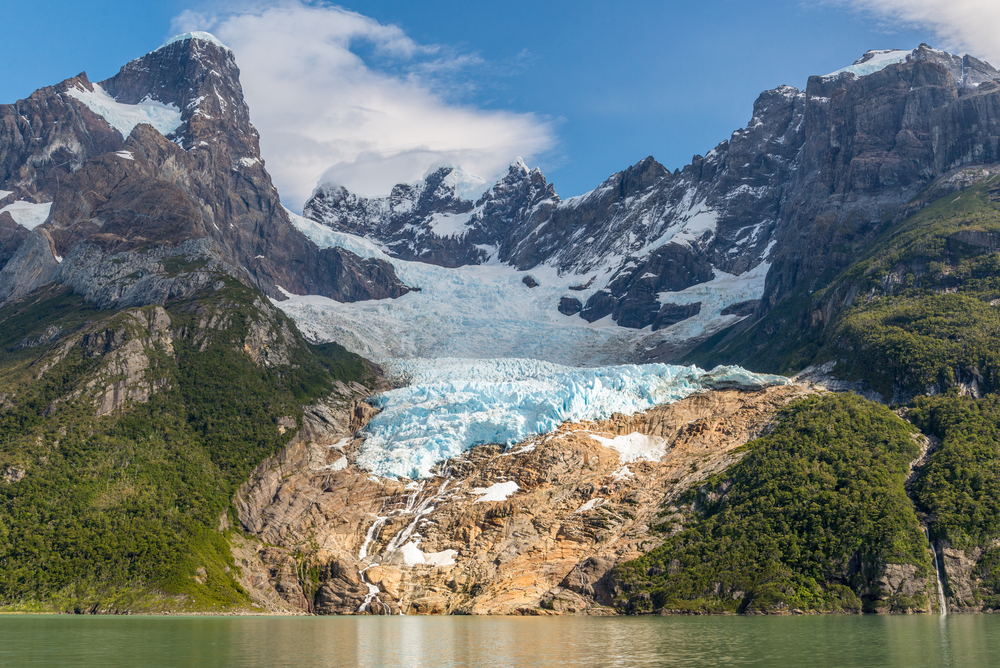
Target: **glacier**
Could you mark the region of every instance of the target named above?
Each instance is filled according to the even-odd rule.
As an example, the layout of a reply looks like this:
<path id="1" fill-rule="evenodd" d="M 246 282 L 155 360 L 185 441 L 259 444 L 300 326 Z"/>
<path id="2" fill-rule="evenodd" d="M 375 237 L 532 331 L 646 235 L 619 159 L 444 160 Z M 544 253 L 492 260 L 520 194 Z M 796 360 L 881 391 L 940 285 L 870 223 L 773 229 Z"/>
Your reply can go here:
<path id="1" fill-rule="evenodd" d="M 334 230 L 286 209 L 293 225 L 321 248 L 341 247 L 363 258 L 376 258 L 391 263 L 403 283 L 420 289 L 396 299 L 343 303 L 315 295 L 288 295 L 290 299 L 274 302 L 294 320 L 304 334 L 316 341 L 334 341 L 356 353 L 377 361 L 401 358 L 465 357 L 470 358 L 527 357 L 573 366 L 598 366 L 641 361 L 642 352 L 666 342 L 683 342 L 694 336 L 708 336 L 743 319 L 739 315 L 721 315 L 726 306 L 762 297 L 769 262 L 737 277 L 716 269 L 713 281 L 678 292 L 659 293 L 661 303 L 702 303 L 700 313 L 677 324 L 654 332 L 649 327 L 639 330 L 619 326 L 609 317 L 590 323 L 579 317 L 563 315 L 556 308 L 562 297 L 575 297 L 584 302 L 606 282 L 611 272 L 596 271 L 604 280 L 595 282 L 586 290 L 577 289 L 591 275 L 560 274 L 555 268 L 542 265 L 522 272 L 493 258 L 485 264 L 450 268 L 392 258 L 372 240 Z M 523 281 L 529 274 L 539 285 L 529 289 Z"/>
<path id="2" fill-rule="evenodd" d="M 364 439 L 355 455 L 355 464 L 382 477 L 419 479 L 430 476 L 435 465 L 480 444 L 512 445 L 530 437 L 554 432 L 564 422 L 606 420 L 616 413 L 629 415 L 679 400 L 700 391 L 728 387 L 754 388 L 791 382 L 785 377 L 751 373 L 739 367 L 720 367 L 708 372 L 695 367 L 660 364 L 573 368 L 539 360 L 516 358 L 481 360 L 442 358 L 389 360 L 382 365 L 389 379 L 405 386 L 376 395 L 370 402 L 380 410 L 360 434 Z M 640 456 L 621 447 L 624 460 L 632 461 Z M 637 451 L 644 448 L 634 445 L 627 449 Z"/>

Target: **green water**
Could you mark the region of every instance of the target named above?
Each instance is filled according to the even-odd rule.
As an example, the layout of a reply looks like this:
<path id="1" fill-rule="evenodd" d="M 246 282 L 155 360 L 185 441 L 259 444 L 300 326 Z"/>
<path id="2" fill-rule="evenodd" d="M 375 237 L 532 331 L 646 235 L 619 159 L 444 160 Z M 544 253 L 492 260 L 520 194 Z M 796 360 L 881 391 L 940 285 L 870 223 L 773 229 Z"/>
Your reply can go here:
<path id="1" fill-rule="evenodd" d="M 0 616 L 0 667 L 55 666 L 90 668 L 145 667 L 281 668 L 415 666 L 692 666 L 929 667 L 1000 666 L 1000 615 L 953 615 L 943 619 L 931 616 L 845 616 L 774 618 L 658 618 L 492 618 L 444 617 L 272 618 Z"/>

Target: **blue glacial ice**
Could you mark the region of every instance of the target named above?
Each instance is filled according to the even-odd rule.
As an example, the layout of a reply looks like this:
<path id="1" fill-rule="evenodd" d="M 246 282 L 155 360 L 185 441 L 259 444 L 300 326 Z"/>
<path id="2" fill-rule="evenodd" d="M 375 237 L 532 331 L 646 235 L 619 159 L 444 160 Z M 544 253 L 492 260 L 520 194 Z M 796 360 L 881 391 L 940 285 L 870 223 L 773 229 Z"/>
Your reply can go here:
<path id="1" fill-rule="evenodd" d="M 430 476 L 434 465 L 479 444 L 497 443 L 508 446 L 533 436 L 553 432 L 565 421 L 604 420 L 617 413 L 629 415 L 684 398 L 699 391 L 727 387 L 751 388 L 790 382 L 784 377 L 751 373 L 739 367 L 719 367 L 709 372 L 694 367 L 658 364 L 576 368 L 531 359 L 464 360 L 466 359 L 394 359 L 382 364 L 389 377 L 406 386 L 377 395 L 371 402 L 381 410 L 361 433 L 365 438 L 355 460 L 359 466 L 384 477 L 422 478 Z"/>

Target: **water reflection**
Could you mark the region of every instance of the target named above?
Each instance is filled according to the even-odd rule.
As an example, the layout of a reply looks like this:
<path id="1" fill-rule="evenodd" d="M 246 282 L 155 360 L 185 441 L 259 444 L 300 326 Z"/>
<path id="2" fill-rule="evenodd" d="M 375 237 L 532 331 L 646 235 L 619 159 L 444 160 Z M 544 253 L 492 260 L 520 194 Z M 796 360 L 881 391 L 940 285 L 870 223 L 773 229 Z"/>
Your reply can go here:
<path id="1" fill-rule="evenodd" d="M 950 616 L 746 618 L 397 618 L 156 618 L 44 617 L 0 616 L 0 666 L 66 666 L 74 668 L 135 667 L 302 668 L 410 666 L 475 667 L 526 666 L 704 666 L 929 667 L 1000 666 L 1000 653 L 990 651 L 1000 640 L 1000 617 L 989 615 L 954 615 Z"/>

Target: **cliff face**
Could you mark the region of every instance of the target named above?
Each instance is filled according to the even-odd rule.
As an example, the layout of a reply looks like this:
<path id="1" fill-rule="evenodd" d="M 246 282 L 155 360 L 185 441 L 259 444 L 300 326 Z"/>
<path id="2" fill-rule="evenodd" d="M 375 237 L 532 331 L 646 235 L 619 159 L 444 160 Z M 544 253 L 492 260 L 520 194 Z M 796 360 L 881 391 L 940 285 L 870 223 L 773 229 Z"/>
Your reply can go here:
<path id="1" fill-rule="evenodd" d="M 6 200 L 49 207 L 31 229 L 21 234 L 4 233 L 2 255 L 7 259 L 0 274 L 0 303 L 19 297 L 49 282 L 69 285 L 104 307 L 162 302 L 165 298 L 189 295 L 202 284 L 197 274 L 184 270 L 186 265 L 208 263 L 280 300 L 286 291 L 326 295 L 344 301 L 401 296 L 406 290 L 388 263 L 358 257 L 342 249 L 319 249 L 292 226 L 260 158 L 257 132 L 251 125 L 232 52 L 217 42 L 195 36 L 175 41 L 125 65 L 117 75 L 99 84 L 90 83 L 85 74 L 38 91 L 26 100 L 0 108 L 0 185 Z"/>
<path id="2" fill-rule="evenodd" d="M 699 395 L 628 418 L 620 416 L 606 422 L 563 425 L 555 434 L 536 438 L 504 450 L 498 446 L 480 446 L 442 463 L 434 477 L 416 482 L 372 477 L 349 462 L 358 443 L 351 436 L 365 418 L 366 404 L 345 402 L 308 410 L 303 433 L 281 455 L 262 464 L 237 494 L 240 523 L 269 547 L 247 557 L 243 567 L 262 574 L 251 594 L 263 601 L 277 594 L 288 606 L 321 614 L 435 614 L 454 613 L 487 614 L 613 613 L 614 584 L 607 575 L 615 565 L 651 551 L 662 540 L 650 527 L 659 523 L 664 504 L 696 482 L 721 471 L 741 456 L 733 451 L 761 433 L 779 407 L 808 390 L 793 385 L 754 392 L 723 390 Z M 652 445 L 661 456 L 626 461 L 606 443 L 618 436 Z"/>

